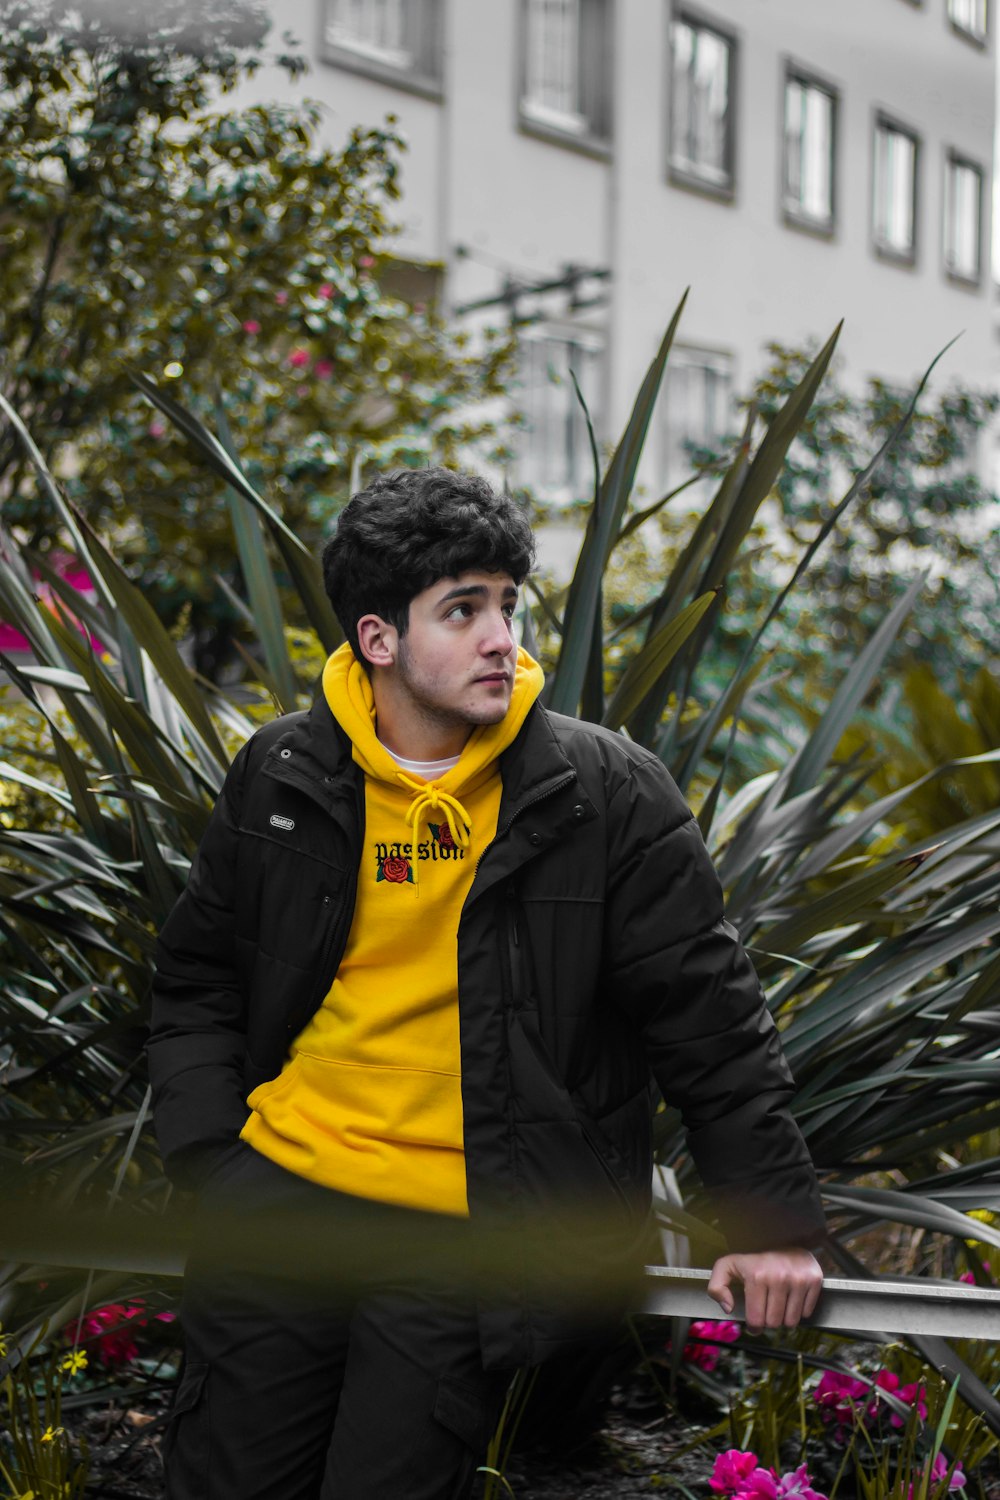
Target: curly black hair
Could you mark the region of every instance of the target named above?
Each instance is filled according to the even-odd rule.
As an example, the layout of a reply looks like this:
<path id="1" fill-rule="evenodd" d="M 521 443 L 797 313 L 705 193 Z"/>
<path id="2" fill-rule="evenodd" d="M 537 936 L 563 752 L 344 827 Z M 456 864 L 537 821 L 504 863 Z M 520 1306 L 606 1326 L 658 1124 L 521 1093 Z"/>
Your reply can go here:
<path id="1" fill-rule="evenodd" d="M 324 547 L 322 562 L 326 592 L 356 656 L 361 660 L 356 625 L 365 614 L 376 614 L 405 636 L 411 599 L 441 579 L 455 577 L 470 569 L 493 573 L 508 573 L 519 586 L 530 571 L 534 561 L 534 542 L 527 518 L 511 496 L 497 494 L 485 479 L 473 474 L 435 466 L 417 470 L 399 469 L 378 476 L 367 488 L 355 494 L 340 514 L 336 531 Z"/>

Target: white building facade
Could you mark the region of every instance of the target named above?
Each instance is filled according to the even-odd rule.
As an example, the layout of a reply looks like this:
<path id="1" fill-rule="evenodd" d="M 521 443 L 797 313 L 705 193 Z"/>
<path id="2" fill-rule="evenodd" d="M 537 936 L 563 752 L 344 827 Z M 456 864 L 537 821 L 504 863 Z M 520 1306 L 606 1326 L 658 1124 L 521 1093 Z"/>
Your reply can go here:
<path id="1" fill-rule="evenodd" d="M 445 310 L 462 317 L 516 318 L 522 352 L 519 403 L 527 417 L 514 479 L 553 499 L 583 498 L 590 490 L 586 435 L 565 373 L 572 365 L 605 439 L 615 439 L 683 289 L 692 288 L 649 447 L 646 482 L 659 488 L 685 469 L 687 441 L 708 441 L 733 425 L 733 400 L 763 367 L 767 343 L 821 341 L 845 318 L 841 347 L 848 376 L 911 383 L 946 342 L 962 333 L 940 376 L 987 388 L 996 383 L 990 307 L 990 218 L 994 130 L 994 35 L 989 0 L 651 0 L 272 0 L 277 30 L 289 29 L 305 46 L 312 69 L 297 86 L 268 69 L 252 83 L 255 97 L 311 97 L 323 102 L 326 138 L 339 143 L 354 125 L 377 125 L 394 114 L 410 145 L 403 163 L 402 233 L 394 252 L 416 266 L 436 266 Z"/>

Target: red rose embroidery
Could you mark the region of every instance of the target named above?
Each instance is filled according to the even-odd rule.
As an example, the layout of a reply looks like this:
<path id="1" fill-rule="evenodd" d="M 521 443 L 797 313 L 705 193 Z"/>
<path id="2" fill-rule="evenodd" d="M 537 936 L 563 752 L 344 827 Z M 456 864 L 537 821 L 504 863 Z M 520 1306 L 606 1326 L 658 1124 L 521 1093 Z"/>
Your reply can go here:
<path id="1" fill-rule="evenodd" d="M 389 857 L 383 862 L 382 871 L 384 879 L 392 883 L 406 883 L 410 878 L 410 867 L 409 860 L 404 857 Z"/>
<path id="2" fill-rule="evenodd" d="M 451 849 L 456 847 L 450 828 L 447 824 L 441 824 L 438 829 L 438 841 L 441 847 Z"/>

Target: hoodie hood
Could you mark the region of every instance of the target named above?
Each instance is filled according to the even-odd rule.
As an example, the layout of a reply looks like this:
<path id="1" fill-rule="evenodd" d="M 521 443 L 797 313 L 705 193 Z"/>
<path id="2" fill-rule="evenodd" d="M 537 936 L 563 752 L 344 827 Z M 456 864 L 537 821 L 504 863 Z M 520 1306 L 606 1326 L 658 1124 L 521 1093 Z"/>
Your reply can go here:
<path id="1" fill-rule="evenodd" d="M 444 817 L 457 847 L 464 848 L 469 844 L 470 819 L 461 799 L 479 788 L 494 772 L 498 757 L 514 741 L 542 687 L 545 677 L 538 663 L 523 649 L 518 650 L 511 700 L 504 718 L 497 723 L 474 728 L 456 765 L 434 780 L 426 781 L 403 770 L 377 737 L 375 701 L 371 681 L 347 642 L 329 657 L 321 677 L 324 695 L 331 712 L 351 741 L 353 758 L 366 776 L 406 790 L 412 800 L 405 819 L 413 831 L 414 845 L 419 839 L 420 827 L 434 812 Z"/>

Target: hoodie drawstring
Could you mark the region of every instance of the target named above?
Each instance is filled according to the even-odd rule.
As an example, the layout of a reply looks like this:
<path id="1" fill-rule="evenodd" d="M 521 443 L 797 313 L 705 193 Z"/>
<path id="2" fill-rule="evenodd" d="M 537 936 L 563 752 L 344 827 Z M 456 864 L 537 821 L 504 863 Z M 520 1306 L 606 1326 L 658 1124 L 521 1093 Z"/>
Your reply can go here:
<path id="1" fill-rule="evenodd" d="M 413 799 L 405 817 L 405 822 L 412 830 L 412 841 L 415 854 L 419 841 L 421 823 L 429 821 L 429 814 L 436 811 L 444 814 L 454 845 L 461 849 L 468 848 L 470 840 L 469 828 L 470 820 L 469 815 L 460 800 L 433 784 L 412 779 L 401 772 L 397 772 L 399 781 L 413 792 Z M 419 860 L 414 858 L 412 866 L 414 885 L 419 882 Z"/>

